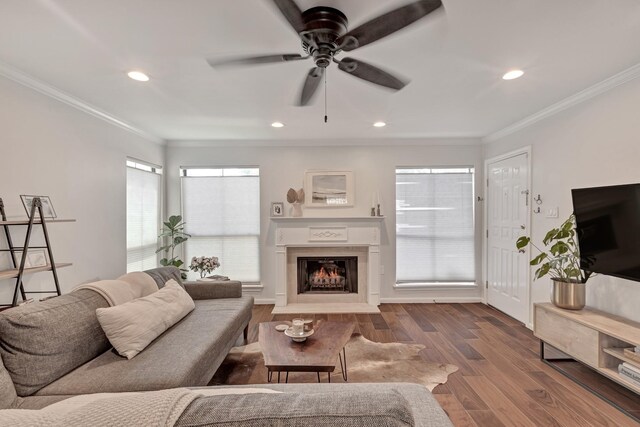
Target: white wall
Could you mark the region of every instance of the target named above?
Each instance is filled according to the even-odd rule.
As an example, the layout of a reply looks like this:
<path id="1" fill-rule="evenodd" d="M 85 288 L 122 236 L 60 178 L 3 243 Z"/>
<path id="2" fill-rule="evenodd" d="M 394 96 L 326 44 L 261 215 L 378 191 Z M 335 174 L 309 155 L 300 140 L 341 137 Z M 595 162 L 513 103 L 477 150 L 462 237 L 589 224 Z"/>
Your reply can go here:
<path id="1" fill-rule="evenodd" d="M 73 266 L 58 271 L 63 291 L 68 291 L 80 283 L 102 278 L 114 278 L 126 271 L 126 176 L 125 161 L 127 155 L 162 165 L 164 161 L 164 147 L 149 141 L 0 76 L 0 197 L 4 199 L 7 215 L 15 219 L 27 217 L 18 195 L 25 194 L 49 195 L 59 218 L 75 218 L 78 222 L 69 224 L 51 224 L 49 230 L 56 262 L 73 262 Z M 37 273 L 26 278 L 25 285 L 30 290 L 54 287 L 51 273 Z M 10 302 L 15 281 L 0 281 L 0 303 Z M 14 238 L 16 244 L 24 239 L 20 228 L 16 228 Z M 41 242 L 41 232 L 34 237 Z M 0 238 L 4 249 L 4 232 Z"/>
<path id="2" fill-rule="evenodd" d="M 319 141 L 289 142 L 277 146 L 269 142 L 199 142 L 177 141 L 170 142 L 166 152 L 167 214 L 180 213 L 180 197 L 179 166 L 259 166 L 261 178 L 261 278 L 264 289 L 253 294 L 259 302 L 272 302 L 275 295 L 275 249 L 274 236 L 275 224 L 269 220 L 270 203 L 276 201 L 286 201 L 286 192 L 291 187 L 302 188 L 305 169 L 353 170 L 355 177 L 356 206 L 352 208 L 334 209 L 305 209 L 305 216 L 369 216 L 372 193 L 379 190 L 383 206 L 383 214 L 387 216 L 383 224 L 381 255 L 385 273 L 381 276 L 381 297 L 387 301 L 427 301 L 436 298 L 440 301 L 448 300 L 477 301 L 481 292 L 479 288 L 459 290 L 394 290 L 395 273 L 395 167 L 400 166 L 432 165 L 437 166 L 475 166 L 477 173 L 476 188 L 480 189 L 482 180 L 482 148 L 476 139 L 453 140 L 416 140 L 409 145 L 391 140 L 375 140 L 372 145 L 350 145 L 354 141 L 332 141 L 330 147 Z M 478 259 L 476 263 L 477 277 L 480 282 L 481 209 L 477 209 L 477 225 Z"/>
<path id="3" fill-rule="evenodd" d="M 534 240 L 541 241 L 545 232 L 570 215 L 572 211 L 571 188 L 600 186 L 640 182 L 640 79 L 636 79 L 610 91 L 485 146 L 485 159 L 528 145 L 532 146 L 532 195 L 540 194 L 543 200 L 542 210 L 560 207 L 560 219 L 548 219 L 542 214 L 532 214 L 532 234 Z M 587 305 L 639 321 L 640 283 L 601 275 L 590 280 L 587 285 Z M 549 301 L 549 279 L 542 279 L 532 283 L 533 302 Z"/>

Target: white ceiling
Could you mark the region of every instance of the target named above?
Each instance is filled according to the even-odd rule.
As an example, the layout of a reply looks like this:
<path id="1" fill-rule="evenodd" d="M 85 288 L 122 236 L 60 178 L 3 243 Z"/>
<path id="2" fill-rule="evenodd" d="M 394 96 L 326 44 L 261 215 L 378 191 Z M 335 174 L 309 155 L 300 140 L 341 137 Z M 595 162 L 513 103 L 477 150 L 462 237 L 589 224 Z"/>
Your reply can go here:
<path id="1" fill-rule="evenodd" d="M 640 0 L 444 0 L 445 10 L 377 43 L 348 54 L 394 71 L 413 80 L 404 90 L 394 94 L 362 82 L 330 66 L 328 73 L 329 124 L 323 124 L 323 100 L 319 96 L 312 106 L 302 108 L 292 105 L 311 62 L 305 61 L 238 69 L 212 70 L 204 58 L 243 54 L 302 53 L 299 40 L 268 0 L 0 0 L 0 61 L 89 103 L 163 139 L 281 139 L 412 138 L 440 136 L 485 136 L 640 62 Z M 302 9 L 322 4 L 339 8 L 349 17 L 352 27 L 391 8 L 405 4 L 405 0 L 297 0 Z M 146 84 L 127 79 L 126 71 L 140 68 L 153 78 Z M 511 67 L 525 69 L 525 77 L 505 83 L 500 76 Z M 268 125 L 277 119 L 287 126 L 275 130 Z M 370 125 L 379 119 L 389 123 L 379 130 Z"/>

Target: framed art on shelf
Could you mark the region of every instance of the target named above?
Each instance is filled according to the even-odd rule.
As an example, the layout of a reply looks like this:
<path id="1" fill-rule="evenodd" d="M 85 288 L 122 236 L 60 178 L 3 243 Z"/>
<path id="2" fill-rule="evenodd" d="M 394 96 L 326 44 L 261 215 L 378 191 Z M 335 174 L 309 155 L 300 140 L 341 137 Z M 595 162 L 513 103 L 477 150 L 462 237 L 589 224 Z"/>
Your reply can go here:
<path id="1" fill-rule="evenodd" d="M 354 179 L 352 171 L 307 171 L 305 174 L 305 192 L 306 198 L 305 203 L 307 207 L 349 207 L 354 206 Z"/>
<path id="2" fill-rule="evenodd" d="M 29 249 L 27 253 L 25 264 L 25 268 L 45 267 L 49 265 L 48 255 L 45 249 Z M 14 268 L 10 252 L 3 252 L 0 258 L 0 269 L 18 268 L 22 258 L 23 250 L 14 250 L 16 263 Z"/>
<path id="3" fill-rule="evenodd" d="M 282 202 L 272 202 L 271 205 L 271 216 L 274 217 L 279 217 L 284 216 L 284 203 Z"/>
<path id="4" fill-rule="evenodd" d="M 21 199 L 28 216 L 30 215 L 33 201 L 36 198 L 40 198 L 42 206 L 44 218 L 49 219 L 54 219 L 57 217 L 51 201 L 48 196 L 20 195 Z"/>

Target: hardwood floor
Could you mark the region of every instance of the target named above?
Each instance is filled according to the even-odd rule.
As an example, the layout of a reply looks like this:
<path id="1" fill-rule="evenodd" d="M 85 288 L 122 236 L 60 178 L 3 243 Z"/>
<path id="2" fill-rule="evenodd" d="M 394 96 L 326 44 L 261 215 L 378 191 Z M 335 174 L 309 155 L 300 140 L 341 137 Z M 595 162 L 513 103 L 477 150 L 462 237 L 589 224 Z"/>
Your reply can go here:
<path id="1" fill-rule="evenodd" d="M 459 367 L 459 371 L 451 375 L 447 383 L 436 387 L 433 393 L 456 426 L 636 426 L 640 425 L 624 414 L 539 360 L 539 342 L 525 326 L 495 309 L 481 304 L 384 304 L 380 306 L 382 314 L 330 314 L 314 315 L 315 319 L 338 320 L 352 320 L 356 322 L 356 330 L 372 341 L 419 343 L 426 346 L 421 354 L 425 361 L 454 363 Z M 258 341 L 257 323 L 274 320 L 291 320 L 296 314 L 271 315 L 272 305 L 257 305 L 254 309 L 249 332 L 249 342 Z M 640 398 L 628 393 L 626 405 L 631 409 L 640 410 Z M 581 370 L 580 374 L 599 382 L 602 377 Z M 620 393 L 618 388 L 611 392 Z"/>

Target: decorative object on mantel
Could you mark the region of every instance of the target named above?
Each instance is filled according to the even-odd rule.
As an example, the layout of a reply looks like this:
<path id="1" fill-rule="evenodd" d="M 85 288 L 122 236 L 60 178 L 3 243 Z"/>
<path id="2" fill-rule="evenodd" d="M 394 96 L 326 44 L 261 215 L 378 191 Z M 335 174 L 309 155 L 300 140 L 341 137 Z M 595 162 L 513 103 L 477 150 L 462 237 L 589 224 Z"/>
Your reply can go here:
<path id="1" fill-rule="evenodd" d="M 209 274 L 217 268 L 221 266 L 217 257 L 207 257 L 201 256 L 199 257 L 192 257 L 189 269 L 195 272 L 199 272 L 200 278 L 204 278 L 208 274 Z"/>
<path id="2" fill-rule="evenodd" d="M 284 206 L 283 202 L 272 202 L 271 205 L 271 216 L 274 217 L 280 217 L 284 215 Z"/>
<path id="3" fill-rule="evenodd" d="M 305 200 L 305 192 L 302 188 L 296 191 L 292 188 L 290 188 L 287 193 L 287 202 L 291 204 L 292 208 L 291 209 L 291 216 L 296 217 L 302 217 L 302 204 Z"/>
<path id="4" fill-rule="evenodd" d="M 305 181 L 306 203 L 308 207 L 350 207 L 354 206 L 354 180 L 352 171 L 307 171 L 305 174 Z"/>
<path id="5" fill-rule="evenodd" d="M 379 192 L 374 192 L 372 195 L 371 211 L 371 215 L 372 217 L 376 216 L 380 217 L 382 216 L 381 207 L 381 200 Z"/>
<path id="6" fill-rule="evenodd" d="M 163 227 L 158 238 L 161 245 L 156 251 L 155 253 L 164 252 L 166 256 L 159 261 L 162 266 L 174 266 L 180 269 L 182 279 L 186 279 L 187 277 L 185 273 L 189 271 L 181 267 L 185 264 L 175 253 L 175 248 L 187 241 L 190 235 L 184 232 L 184 223 L 180 215 L 174 215 L 169 217 L 167 221 L 163 222 Z M 171 257 L 169 258 L 165 257 L 170 253 Z M 167 245 L 163 245 L 166 241 Z"/>
<path id="7" fill-rule="evenodd" d="M 545 246 L 551 245 L 548 253 L 542 250 L 532 243 L 530 237 L 522 236 L 516 241 L 516 248 L 523 254 L 530 243 L 541 253 L 530 261 L 530 265 L 534 266 L 541 265 L 534 273 L 534 279 L 538 279 L 550 274 L 553 284 L 551 299 L 552 303 L 561 309 L 580 310 L 585 307 L 586 297 L 586 291 L 585 284 L 592 273 L 581 268 L 579 247 L 576 240 L 575 217 L 573 213 L 560 227 L 549 230 L 542 241 Z"/>

